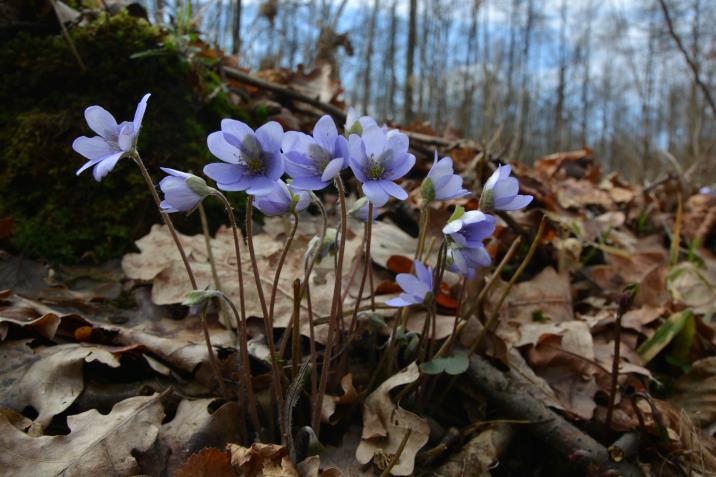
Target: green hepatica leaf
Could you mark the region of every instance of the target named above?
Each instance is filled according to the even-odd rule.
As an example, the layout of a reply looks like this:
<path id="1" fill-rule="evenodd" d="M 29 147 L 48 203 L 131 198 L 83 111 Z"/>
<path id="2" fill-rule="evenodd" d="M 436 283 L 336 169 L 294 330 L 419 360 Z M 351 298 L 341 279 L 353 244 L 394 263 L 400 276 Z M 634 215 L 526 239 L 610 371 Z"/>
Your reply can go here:
<path id="1" fill-rule="evenodd" d="M 682 329 L 691 316 L 691 312 L 687 311 L 672 314 L 657 330 L 652 337 L 643 343 L 637 350 L 644 364 L 648 363 L 664 349 Z"/>
<path id="2" fill-rule="evenodd" d="M 213 298 L 222 296 L 223 295 L 220 291 L 214 290 L 195 290 L 187 293 L 185 298 L 182 304 L 189 306 L 193 305 L 197 305 L 202 303 Z"/>
<path id="3" fill-rule="evenodd" d="M 466 352 L 462 351 L 456 351 L 453 355 L 441 358 L 437 358 L 421 364 L 420 369 L 423 374 L 436 375 L 444 372 L 450 375 L 458 375 L 463 373 L 469 368 L 469 359 Z"/>

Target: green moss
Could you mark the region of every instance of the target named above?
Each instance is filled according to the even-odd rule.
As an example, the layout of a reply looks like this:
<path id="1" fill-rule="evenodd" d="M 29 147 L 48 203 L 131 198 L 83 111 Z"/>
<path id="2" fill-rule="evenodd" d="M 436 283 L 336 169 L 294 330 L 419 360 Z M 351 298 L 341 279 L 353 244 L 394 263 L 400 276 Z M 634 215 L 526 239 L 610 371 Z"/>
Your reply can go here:
<path id="1" fill-rule="evenodd" d="M 157 49 L 173 43 L 166 33 L 142 20 L 122 14 L 110 17 L 103 16 L 88 26 L 72 30 L 72 36 L 87 69 L 82 72 L 62 36 L 37 37 L 23 34 L 0 45 L 0 69 L 4 73 L 0 86 L 0 143 L 2 147 L 0 154 L 0 216 L 12 216 L 16 225 L 8 243 L 0 245 L 30 256 L 39 256 L 55 261 L 71 261 L 91 251 L 98 259 L 120 256 L 159 219 L 145 185 L 131 161 L 125 159 L 100 183 L 95 182 L 89 171 L 78 177 L 74 173 L 86 160 L 71 149 L 73 139 L 82 135 L 94 135 L 85 124 L 83 112 L 88 105 L 99 104 L 112 112 L 119 121 L 131 119 L 138 100 L 147 92 L 153 93 L 144 119 L 139 149 L 148 168 L 157 181 L 160 177 L 159 165 L 198 172 L 212 159 L 206 147 L 206 135 L 219 127 L 221 117 L 234 117 L 254 122 L 231 104 L 225 93 L 214 94 L 217 80 L 207 69 L 188 62 L 182 54 L 166 46 L 163 54 L 131 58 L 134 54 Z M 177 218 L 179 227 L 188 232 L 199 231 L 196 218 Z M 223 221 L 221 209 L 210 205 L 208 213 L 216 223 Z"/>

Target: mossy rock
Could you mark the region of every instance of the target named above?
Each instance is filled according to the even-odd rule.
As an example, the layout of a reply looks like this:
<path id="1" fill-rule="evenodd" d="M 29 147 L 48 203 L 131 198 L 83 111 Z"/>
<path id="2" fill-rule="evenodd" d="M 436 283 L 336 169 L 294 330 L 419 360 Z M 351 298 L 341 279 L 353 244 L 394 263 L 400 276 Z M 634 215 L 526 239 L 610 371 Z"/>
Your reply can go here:
<path id="1" fill-rule="evenodd" d="M 0 69 L 4 73 L 0 86 L 0 143 L 2 147 L 0 154 L 0 217 L 11 217 L 15 223 L 12 234 L 1 246 L 22 254 L 62 262 L 72 261 L 89 252 L 100 260 L 121 255 L 131 248 L 133 241 L 147 232 L 150 226 L 160 220 L 140 175 L 130 160 L 125 159 L 100 183 L 95 182 L 89 170 L 78 177 L 74 173 L 86 160 L 71 149 L 73 139 L 82 135 L 94 135 L 85 124 L 83 112 L 87 106 L 97 104 L 107 108 L 119 121 L 132 119 L 137 101 L 147 92 L 152 93 L 144 120 L 138 148 L 156 182 L 160 179 L 159 165 L 198 172 L 212 159 L 206 147 L 206 135 L 219 128 L 221 118 L 235 117 L 252 123 L 251 118 L 232 105 L 208 67 L 187 60 L 187 56 L 173 46 L 172 35 L 140 19 L 121 14 L 110 17 L 103 15 L 89 25 L 71 30 L 71 35 L 87 69 L 82 71 L 62 36 L 35 36 L 23 34 L 0 44 Z M 177 217 L 179 229 L 196 233 L 198 219 Z M 215 205 L 208 210 L 215 223 L 224 221 L 220 207 Z M 163 54 L 131 57 L 135 54 L 162 48 Z"/>

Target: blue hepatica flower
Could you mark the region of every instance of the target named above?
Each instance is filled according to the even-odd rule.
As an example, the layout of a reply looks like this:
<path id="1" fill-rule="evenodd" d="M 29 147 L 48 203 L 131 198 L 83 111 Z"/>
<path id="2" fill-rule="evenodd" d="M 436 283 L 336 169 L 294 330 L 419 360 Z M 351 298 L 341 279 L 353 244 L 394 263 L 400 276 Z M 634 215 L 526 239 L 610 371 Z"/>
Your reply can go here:
<path id="1" fill-rule="evenodd" d="M 415 156 L 408 152 L 409 141 L 406 135 L 396 130 L 386 131 L 376 126 L 370 126 L 363 131 L 361 136 L 352 133 L 349 139 L 349 147 L 350 153 L 349 164 L 355 175 L 362 183 L 363 192 L 376 207 L 381 207 L 387 202 L 390 195 L 402 201 L 407 198 L 407 193 L 393 181 L 402 177 L 412 168 L 415 162 Z"/>
<path id="2" fill-rule="evenodd" d="M 396 280 L 403 292 L 396 298 L 385 301 L 386 305 L 397 307 L 403 307 L 413 305 L 427 304 L 433 299 L 433 275 L 431 267 L 427 267 L 421 262 L 415 259 L 414 263 L 415 271 L 415 275 L 403 273 L 397 275 Z"/>
<path id="3" fill-rule="evenodd" d="M 484 246 L 471 248 L 458 245 L 452 242 L 448 247 L 447 254 L 447 260 L 448 270 L 466 277 L 468 279 L 472 279 L 476 276 L 475 269 L 479 267 L 488 267 L 491 263 L 491 258 Z"/>
<path id="4" fill-rule="evenodd" d="M 533 196 L 529 195 L 519 195 L 519 181 L 515 178 L 510 176 L 511 168 L 508 164 L 503 166 L 499 166 L 486 182 L 480 200 L 480 209 L 487 211 L 494 210 L 509 211 L 513 211 L 521 209 L 525 207 L 533 200 Z"/>
<path id="5" fill-rule="evenodd" d="M 496 224 L 496 218 L 477 210 L 464 212 L 462 208 L 457 208 L 450 221 L 444 227 L 442 231 L 451 241 L 459 246 L 469 248 L 479 248 L 484 246 L 482 242 L 494 232 Z"/>
<path id="6" fill-rule="evenodd" d="M 346 135 L 355 134 L 360 135 L 366 128 L 373 126 L 378 126 L 377 122 L 370 116 L 360 116 L 358 112 L 352 107 L 347 110 L 346 121 L 344 128 Z"/>
<path id="7" fill-rule="evenodd" d="M 99 181 L 110 172 L 121 158 L 130 154 L 136 150 L 136 144 L 142 121 L 150 94 L 145 94 L 137 106 L 133 121 L 125 121 L 119 124 L 111 113 L 100 106 L 95 105 L 86 108 L 84 115 L 88 125 L 99 136 L 89 137 L 83 136 L 75 139 L 71 148 L 89 160 L 77 172 L 77 176 L 88 168 L 93 167 L 93 175 L 95 180 Z"/>
<path id="8" fill-rule="evenodd" d="M 301 132 L 291 131 L 286 133 L 283 138 L 282 147 L 285 159 L 286 171 L 293 179 L 292 186 L 299 189 L 318 190 L 325 188 L 340 171 L 348 165 L 348 144 L 346 138 L 339 135 L 333 120 L 329 115 L 322 116 L 314 127 L 312 137 Z"/>
<path id="9" fill-rule="evenodd" d="M 368 222 L 369 202 L 366 197 L 362 197 L 356 201 L 347 212 L 351 216 L 363 222 Z M 378 213 L 378 208 L 374 206 L 373 209 L 373 223 L 377 217 Z"/>
<path id="10" fill-rule="evenodd" d="M 310 205 L 311 198 L 308 192 L 300 190 L 293 191 L 291 187 L 281 180 L 279 180 L 274 183 L 272 190 L 268 193 L 257 197 L 254 202 L 254 206 L 265 215 L 270 216 L 284 215 L 290 213 L 302 211 Z"/>
<path id="11" fill-rule="evenodd" d="M 204 169 L 204 174 L 216 181 L 219 189 L 226 191 L 245 191 L 249 194 L 258 196 L 269 193 L 273 190 L 275 182 L 284 174 L 284 163 L 280 150 L 284 133 L 281 125 L 274 121 L 266 123 L 255 131 L 242 122 L 225 118 L 221 123 L 221 131 L 211 133 L 207 139 L 208 147 L 212 154 L 224 162 L 208 164 Z"/>
<path id="12" fill-rule="evenodd" d="M 165 193 L 165 198 L 160 205 L 161 210 L 168 213 L 181 212 L 186 212 L 191 210 L 195 207 L 208 195 L 215 190 L 207 185 L 204 179 L 197 176 L 172 169 L 163 167 L 160 169 L 169 175 L 162 179 L 159 184 L 160 188 Z"/>
<path id="13" fill-rule="evenodd" d="M 448 200 L 463 197 L 471 193 L 462 187 L 463 181 L 462 177 L 454 173 L 452 159 L 446 156 L 438 161 L 438 154 L 436 149 L 435 154 L 434 163 L 421 186 L 421 193 L 423 198 L 428 202 L 435 200 Z"/>

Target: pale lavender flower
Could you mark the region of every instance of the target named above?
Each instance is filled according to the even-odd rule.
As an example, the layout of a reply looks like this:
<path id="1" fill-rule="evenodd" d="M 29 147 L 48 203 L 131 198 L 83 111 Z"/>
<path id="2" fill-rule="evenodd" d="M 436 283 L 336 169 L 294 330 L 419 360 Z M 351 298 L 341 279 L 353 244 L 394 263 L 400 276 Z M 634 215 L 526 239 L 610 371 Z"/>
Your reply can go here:
<path id="1" fill-rule="evenodd" d="M 296 131 L 290 131 L 285 134 L 282 143 L 282 148 L 285 160 L 286 171 L 293 180 L 292 184 L 295 188 L 311 190 L 319 190 L 327 187 L 335 176 L 348 165 L 348 143 L 344 136 L 339 135 L 333 120 L 329 115 L 322 116 L 314 127 L 312 136 Z"/>
<path id="2" fill-rule="evenodd" d="M 273 121 L 265 124 L 254 131 L 244 123 L 236 120 L 224 119 L 221 123 L 221 130 L 210 134 L 206 140 L 211 153 L 224 162 L 208 164 L 204 169 L 204 174 L 216 181 L 219 189 L 226 191 L 245 191 L 249 194 L 258 196 L 269 193 L 273 190 L 275 182 L 284 174 L 284 163 L 280 150 L 284 132 L 280 124 Z"/>
<path id="3" fill-rule="evenodd" d="M 492 216 L 476 210 L 464 212 L 462 208 L 457 208 L 451 219 L 444 227 L 442 231 L 451 241 L 459 246 L 469 248 L 479 248 L 484 246 L 483 241 L 487 238 L 494 232 L 496 224 L 496 219 Z"/>
<path id="4" fill-rule="evenodd" d="M 358 112 L 354 108 L 350 107 L 347 112 L 344 128 L 346 135 L 355 134 L 361 135 L 366 128 L 373 126 L 378 126 L 377 122 L 370 116 L 360 116 Z"/>
<path id="5" fill-rule="evenodd" d="M 159 184 L 160 188 L 165 194 L 165 198 L 160 205 L 161 210 L 168 213 L 181 212 L 186 212 L 193 209 L 207 196 L 215 190 L 207 185 L 203 179 L 197 176 L 172 169 L 163 167 L 160 169 L 170 175 L 161 180 Z"/>
<path id="6" fill-rule="evenodd" d="M 311 198 L 308 192 L 301 190 L 294 190 L 282 180 L 279 180 L 274 183 L 272 190 L 267 194 L 256 197 L 253 205 L 265 215 L 270 216 L 284 215 L 290 213 L 302 211 L 310 205 Z"/>
<path id="7" fill-rule="evenodd" d="M 471 193 L 462 187 L 463 181 L 462 177 L 454 173 L 452 159 L 447 156 L 439 160 L 437 150 L 435 152 L 434 163 L 421 186 L 421 193 L 424 200 L 428 202 L 435 200 L 448 200 L 463 197 Z"/>
<path id="8" fill-rule="evenodd" d="M 71 148 L 89 160 L 75 173 L 78 175 L 88 168 L 93 167 L 93 175 L 96 181 L 101 181 L 115 166 L 121 158 L 131 154 L 136 150 L 137 139 L 150 94 L 145 94 L 137 106 L 133 121 L 123 121 L 119 125 L 113 115 L 103 108 L 96 105 L 86 108 L 84 115 L 88 125 L 99 136 L 89 137 L 83 136 L 75 139 Z"/>
<path id="9" fill-rule="evenodd" d="M 368 222 L 369 202 L 366 197 L 362 197 L 356 201 L 347 212 L 347 214 L 363 222 Z M 373 209 L 373 223 L 377 217 L 378 213 L 378 208 L 374 206 Z"/>
<path id="10" fill-rule="evenodd" d="M 510 176 L 511 168 L 508 164 L 503 166 L 499 166 L 486 182 L 480 200 L 480 209 L 486 211 L 496 210 L 507 211 L 513 211 L 521 209 L 525 207 L 533 200 L 533 196 L 529 195 L 519 195 L 519 181 L 515 178 Z"/>
<path id="11" fill-rule="evenodd" d="M 403 273 L 397 275 L 396 280 L 403 292 L 396 298 L 385 301 L 385 305 L 396 307 L 403 307 L 413 305 L 427 304 L 433 299 L 433 275 L 431 267 L 426 267 L 421 261 L 414 260 L 415 275 L 411 274 Z"/>
<path id="12" fill-rule="evenodd" d="M 711 196 L 713 197 L 716 196 L 716 192 L 712 187 L 708 186 L 702 186 L 698 191 L 699 194 Z"/>
<path id="13" fill-rule="evenodd" d="M 478 267 L 488 267 L 491 263 L 491 258 L 484 246 L 475 247 L 471 248 L 462 246 L 452 242 L 448 247 L 447 252 L 447 262 L 448 270 L 466 277 L 468 279 L 473 279 L 475 276 L 475 269 Z"/>
<path id="14" fill-rule="evenodd" d="M 349 139 L 349 147 L 350 153 L 349 164 L 356 177 L 363 185 L 363 192 L 376 207 L 381 207 L 387 202 L 390 195 L 402 201 L 407 198 L 407 193 L 393 181 L 402 177 L 412 168 L 415 162 L 415 156 L 408 152 L 408 136 L 396 130 L 385 131 L 376 126 L 370 126 L 364 130 L 361 136 L 352 133 Z"/>

